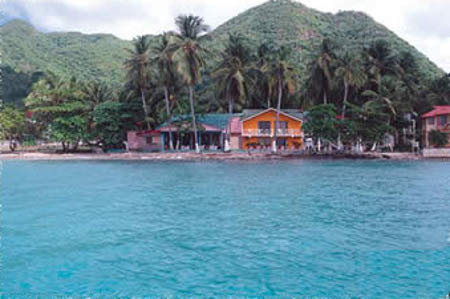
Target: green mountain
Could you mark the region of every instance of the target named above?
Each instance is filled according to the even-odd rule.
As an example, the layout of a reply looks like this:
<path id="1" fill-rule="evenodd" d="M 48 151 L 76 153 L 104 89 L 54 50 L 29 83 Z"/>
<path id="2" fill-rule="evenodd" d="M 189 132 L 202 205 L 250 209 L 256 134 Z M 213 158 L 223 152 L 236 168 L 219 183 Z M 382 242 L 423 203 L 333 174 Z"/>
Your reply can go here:
<path id="1" fill-rule="evenodd" d="M 15 20 L 2 25 L 1 30 L 3 51 L 3 64 L 8 65 L 17 71 L 25 72 L 48 71 L 69 76 L 73 75 L 79 78 L 88 80 L 95 78 L 106 79 L 119 82 L 123 77 L 122 62 L 126 55 L 126 48 L 131 46 L 129 41 L 121 40 L 110 34 L 84 34 L 76 32 L 67 32 L 43 33 L 38 31 L 25 21 Z"/>
<path id="2" fill-rule="evenodd" d="M 311 54 L 315 53 L 325 37 L 337 42 L 343 50 L 363 47 L 378 39 L 384 39 L 390 42 L 398 52 L 409 51 L 417 58 L 418 63 L 424 74 L 431 78 L 442 76 L 444 72 L 419 51 L 384 26 L 378 23 L 370 17 L 362 12 L 346 11 L 335 14 L 325 13 L 309 8 L 298 2 L 287 0 L 270 0 L 262 5 L 252 8 L 238 15 L 217 28 L 211 33 L 214 44 L 219 44 L 224 41 L 228 33 L 242 33 L 250 37 L 256 46 L 264 41 L 271 41 L 280 45 L 290 45 L 297 50 L 293 58 L 295 63 L 304 69 L 311 58 Z"/>
<path id="3" fill-rule="evenodd" d="M 210 33 L 212 37 L 208 44 L 214 50 L 220 50 L 229 33 L 241 33 L 247 36 L 255 47 L 262 42 L 266 41 L 293 46 L 296 50 L 292 56 L 292 61 L 301 71 L 301 75 L 308 74 L 308 63 L 323 39 L 328 38 L 338 41 L 343 49 L 359 48 L 377 39 L 387 39 L 397 51 L 409 51 L 416 57 L 425 77 L 432 78 L 443 75 L 444 72 L 425 56 L 385 27 L 363 13 L 357 12 L 341 12 L 337 14 L 322 13 L 298 3 L 287 0 L 270 0 L 270 1 L 246 11 L 231 19 Z M 74 76 L 82 80 L 102 80 L 114 84 L 120 84 L 124 77 L 123 63 L 127 54 L 125 49 L 131 47 L 131 41 L 122 40 L 110 34 L 85 34 L 73 32 L 59 33 L 42 33 L 23 21 L 13 20 L 1 26 L 2 46 L 2 67 L 4 82 L 2 96 L 5 101 L 13 101 L 25 96 L 29 90 L 31 82 L 35 81 L 41 73 L 49 71 L 64 76 Z"/>

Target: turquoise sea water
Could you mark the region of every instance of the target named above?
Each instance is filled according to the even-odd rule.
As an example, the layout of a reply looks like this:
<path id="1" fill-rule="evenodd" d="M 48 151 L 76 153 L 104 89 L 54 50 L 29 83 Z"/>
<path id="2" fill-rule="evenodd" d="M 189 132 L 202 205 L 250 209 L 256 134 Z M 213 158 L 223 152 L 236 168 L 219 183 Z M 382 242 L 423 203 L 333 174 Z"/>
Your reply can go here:
<path id="1" fill-rule="evenodd" d="M 303 161 L 248 163 L 166 162 L 43 162 L 5 161 L 3 167 L 1 181 L 1 246 L 0 291 L 3 298 L 38 295 L 44 298 L 54 295 L 98 298 L 111 297 L 215 297 L 380 298 L 443 298 L 450 290 L 450 162 L 318 161 Z"/>

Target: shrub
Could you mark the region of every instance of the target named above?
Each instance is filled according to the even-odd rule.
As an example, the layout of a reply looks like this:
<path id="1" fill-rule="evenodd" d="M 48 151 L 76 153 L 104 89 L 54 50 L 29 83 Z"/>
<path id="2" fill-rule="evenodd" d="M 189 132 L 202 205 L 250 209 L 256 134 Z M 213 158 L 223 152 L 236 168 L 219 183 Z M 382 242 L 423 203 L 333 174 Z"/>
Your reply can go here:
<path id="1" fill-rule="evenodd" d="M 431 130 L 429 134 L 429 143 L 434 146 L 437 147 L 442 147 L 446 145 L 448 141 L 447 140 L 447 135 L 437 130 Z"/>

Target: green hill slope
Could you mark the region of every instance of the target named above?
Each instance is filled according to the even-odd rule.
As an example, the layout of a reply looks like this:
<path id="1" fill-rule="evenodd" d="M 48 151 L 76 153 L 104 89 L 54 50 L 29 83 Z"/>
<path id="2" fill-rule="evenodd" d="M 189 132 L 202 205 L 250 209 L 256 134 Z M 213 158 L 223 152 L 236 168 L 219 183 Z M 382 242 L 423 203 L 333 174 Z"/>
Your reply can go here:
<path id="1" fill-rule="evenodd" d="M 219 50 L 229 33 L 241 33 L 247 36 L 255 47 L 264 41 L 271 41 L 277 44 L 290 45 L 296 49 L 292 57 L 292 63 L 301 70 L 302 75 L 308 74 L 307 64 L 323 39 L 327 37 L 338 41 L 342 48 L 357 48 L 381 38 L 388 40 L 398 52 L 408 50 L 417 58 L 420 67 L 426 77 L 432 78 L 443 75 L 443 71 L 417 50 L 385 27 L 363 13 L 355 12 L 341 12 L 337 14 L 322 13 L 298 3 L 287 0 L 270 1 L 246 11 L 231 19 L 210 33 L 212 38 L 208 45 L 214 50 Z M 6 101 L 13 101 L 25 95 L 28 87 L 11 85 L 23 84 L 12 78 L 20 78 L 27 75 L 37 79 L 36 73 L 49 71 L 65 76 L 75 76 L 83 80 L 103 80 L 113 84 L 119 84 L 124 78 L 123 62 L 126 58 L 126 48 L 131 47 L 131 42 L 119 39 L 109 34 L 53 33 L 41 33 L 25 22 L 15 20 L 1 26 L 2 46 L 2 69 L 9 67 L 4 73 L 5 81 L 9 81 L 6 77 L 10 74 L 9 86 L 5 86 L 3 96 Z M 27 85 L 31 80 L 21 80 Z"/>
<path id="2" fill-rule="evenodd" d="M 360 48 L 378 39 L 387 39 L 398 52 L 409 51 L 417 58 L 420 67 L 426 76 L 432 78 L 443 75 L 443 71 L 416 49 L 384 26 L 378 23 L 366 14 L 360 12 L 346 11 L 335 14 L 323 13 L 305 6 L 300 3 L 288 0 L 270 0 L 262 5 L 252 8 L 240 14 L 217 28 L 212 33 L 214 44 L 218 44 L 225 39 L 228 33 L 243 33 L 250 37 L 256 46 L 264 41 L 271 41 L 279 45 L 291 45 L 297 49 L 293 58 L 293 62 L 302 67 L 311 59 L 311 55 L 316 51 L 324 38 L 329 38 L 336 41 L 344 49 Z"/>
<path id="3" fill-rule="evenodd" d="M 39 71 L 50 71 L 63 76 L 75 76 L 83 80 L 90 80 L 95 78 L 119 83 L 124 76 L 122 63 L 126 55 L 126 48 L 131 46 L 129 41 L 123 41 L 110 34 L 93 34 L 89 35 L 75 32 L 59 33 L 41 33 L 24 21 L 14 20 L 1 27 L 2 42 L 3 66 L 9 66 L 17 72 L 33 73 Z"/>

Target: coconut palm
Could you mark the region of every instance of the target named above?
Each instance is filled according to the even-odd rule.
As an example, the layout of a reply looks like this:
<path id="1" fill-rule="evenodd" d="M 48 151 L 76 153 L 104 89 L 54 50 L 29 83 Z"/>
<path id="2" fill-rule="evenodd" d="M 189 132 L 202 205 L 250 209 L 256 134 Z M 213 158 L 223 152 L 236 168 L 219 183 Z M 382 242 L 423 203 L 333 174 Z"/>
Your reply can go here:
<path id="1" fill-rule="evenodd" d="M 250 51 L 245 44 L 244 38 L 240 35 L 229 35 L 229 39 L 225 49 L 222 55 L 222 59 L 217 69 L 214 74 L 214 76 L 218 83 L 220 91 L 227 100 L 228 104 L 228 112 L 231 118 L 234 106 L 236 103 L 243 106 L 248 93 L 247 90 L 247 85 L 250 79 L 248 73 L 249 73 L 251 58 Z M 225 151 L 229 150 L 230 133 L 228 127 L 225 142 Z"/>
<path id="2" fill-rule="evenodd" d="M 361 62 L 358 57 L 356 57 L 348 52 L 347 52 L 339 59 L 338 66 L 335 72 L 336 76 L 337 77 L 342 79 L 344 86 L 344 95 L 342 107 L 342 114 L 345 118 L 346 105 L 348 98 L 349 89 L 352 87 L 361 87 L 366 83 L 367 77 L 361 64 Z"/>
<path id="3" fill-rule="evenodd" d="M 194 96 L 194 89 L 197 83 L 201 78 L 201 71 L 205 64 L 204 56 L 210 52 L 201 45 L 202 34 L 208 31 L 209 28 L 201 17 L 190 15 L 179 15 L 175 21 L 178 31 L 179 32 L 173 34 L 174 40 L 169 48 L 173 59 L 176 64 L 176 69 L 188 86 L 189 90 L 189 97 L 194 134 L 195 148 L 196 152 L 200 152 L 198 141 L 196 119 L 195 119 Z"/>
<path id="4" fill-rule="evenodd" d="M 267 104 L 267 108 L 271 108 L 271 98 L 272 92 L 269 80 L 269 74 L 266 73 L 270 55 L 271 55 L 271 51 L 270 46 L 266 43 L 262 43 L 257 50 L 256 62 L 254 63 L 254 67 L 250 70 L 251 76 L 255 84 L 252 84 L 252 94 L 257 94 L 258 96 L 256 103 L 252 103 L 252 106 L 260 107 L 265 101 Z"/>
<path id="5" fill-rule="evenodd" d="M 172 116 L 170 106 L 170 101 L 169 88 L 176 81 L 176 77 L 174 71 L 173 63 L 171 54 L 169 50 L 169 38 L 168 34 L 163 34 L 159 43 L 155 48 L 156 56 L 152 59 L 155 64 L 156 62 L 158 73 L 157 78 L 159 86 L 162 86 L 164 91 L 165 107 L 168 121 L 167 121 L 169 128 L 169 146 L 172 151 L 174 148 L 173 141 L 173 137 L 171 125 Z"/>
<path id="6" fill-rule="evenodd" d="M 133 49 L 126 49 L 129 53 L 130 57 L 125 61 L 125 66 L 128 72 L 129 84 L 135 88 L 140 94 L 141 99 L 144 112 L 145 120 L 147 125 L 147 129 L 150 129 L 150 124 L 148 118 L 148 111 L 146 97 L 146 88 L 150 78 L 149 62 L 150 56 L 150 41 L 148 36 L 139 36 L 134 39 L 133 43 L 134 47 Z"/>
<path id="7" fill-rule="evenodd" d="M 377 90 L 378 94 L 381 94 L 382 84 L 382 77 L 385 75 L 399 75 L 400 71 L 399 66 L 399 60 L 397 55 L 392 49 L 387 41 L 383 40 L 377 40 L 364 50 L 364 54 L 366 58 L 368 66 L 369 73 L 374 76 L 375 81 L 377 85 Z"/>
<path id="8" fill-rule="evenodd" d="M 330 39 L 324 39 L 321 46 L 318 56 L 315 70 L 317 79 L 320 80 L 320 84 L 323 90 L 323 104 L 328 104 L 328 96 L 331 90 L 332 78 L 331 64 L 335 56 L 332 49 L 332 43 Z"/>
<path id="9" fill-rule="evenodd" d="M 428 97 L 431 102 L 435 104 L 446 105 L 450 104 L 450 76 L 443 76 L 432 81 L 430 85 L 430 89 L 427 97 Z"/>
<path id="10" fill-rule="evenodd" d="M 277 148 L 276 143 L 277 139 L 277 135 L 279 128 L 279 121 L 282 102 L 283 94 L 283 90 L 287 89 L 290 94 L 293 94 L 295 90 L 295 78 L 294 71 L 287 60 L 291 52 L 289 48 L 283 46 L 273 51 L 273 56 L 270 62 L 267 66 L 266 74 L 270 74 L 270 86 L 277 91 L 278 100 L 277 98 L 276 120 L 275 125 L 274 139 L 272 142 L 272 150 L 274 153 L 277 152 Z"/>

